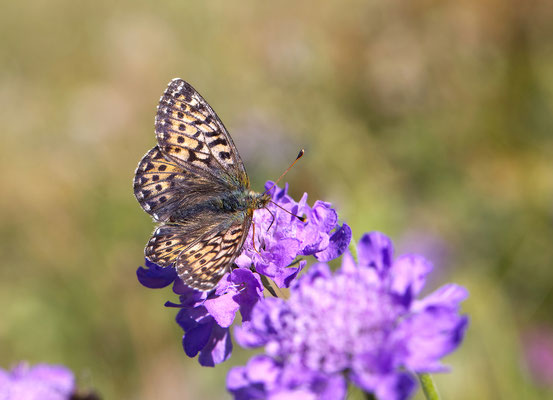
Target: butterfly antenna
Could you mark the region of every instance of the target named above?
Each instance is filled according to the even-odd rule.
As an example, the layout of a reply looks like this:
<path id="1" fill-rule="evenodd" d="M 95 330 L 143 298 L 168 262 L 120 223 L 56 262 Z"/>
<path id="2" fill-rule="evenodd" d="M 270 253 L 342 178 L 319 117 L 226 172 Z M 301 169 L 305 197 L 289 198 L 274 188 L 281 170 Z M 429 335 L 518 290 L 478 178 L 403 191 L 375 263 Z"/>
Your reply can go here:
<path id="1" fill-rule="evenodd" d="M 265 194 L 272 190 L 278 183 L 288 172 L 295 164 L 304 154 L 305 153 L 304 149 L 301 149 L 293 163 L 289 166 L 273 184 L 270 188 L 266 190 L 263 194 Z M 271 203 L 272 203 L 279 208 L 291 215 L 297 218 L 302 222 L 303 222 L 307 221 L 305 217 L 301 217 L 287 210 L 273 201 L 271 199 Z M 274 221 L 274 214 L 273 216 L 273 223 Z M 272 226 L 272 221 L 271 224 Z"/>
<path id="2" fill-rule="evenodd" d="M 301 149 L 297 157 L 293 163 L 289 166 L 273 184 L 270 188 L 266 190 L 263 194 L 265 194 L 267 193 L 275 187 L 278 183 L 288 172 L 294 165 L 304 154 L 304 149 Z"/>
<path id="3" fill-rule="evenodd" d="M 304 222 L 306 221 L 306 217 L 302 216 L 299 216 L 284 208 L 275 202 L 271 200 L 270 201 L 270 202 L 290 215 L 295 217 L 302 222 Z M 274 218 L 274 216 L 272 217 Z M 274 219 L 272 220 L 274 221 Z M 272 223 L 271 224 L 272 226 Z"/>
<path id="4" fill-rule="evenodd" d="M 266 206 L 265 209 L 266 210 L 271 214 L 272 218 L 272 220 L 266 232 L 268 232 L 272 226 L 275 220 L 275 216 Z"/>

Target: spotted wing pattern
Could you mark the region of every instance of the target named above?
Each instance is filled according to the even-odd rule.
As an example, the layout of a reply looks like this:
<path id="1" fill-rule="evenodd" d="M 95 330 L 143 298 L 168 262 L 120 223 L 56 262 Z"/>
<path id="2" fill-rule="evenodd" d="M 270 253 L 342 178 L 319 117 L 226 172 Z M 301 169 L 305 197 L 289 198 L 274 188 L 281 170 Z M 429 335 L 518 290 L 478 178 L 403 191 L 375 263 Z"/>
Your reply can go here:
<path id="1" fill-rule="evenodd" d="M 186 285 L 196 289 L 205 291 L 213 289 L 221 278 L 229 269 L 232 263 L 241 250 L 251 222 L 251 212 L 249 212 L 244 220 L 236 219 L 232 225 L 225 229 L 215 228 L 208 233 L 204 232 L 202 236 L 191 234 L 187 230 L 185 226 L 178 224 L 163 224 L 156 229 L 145 250 L 146 257 L 151 261 L 166 268 L 176 262 L 175 266 L 180 277 Z"/>
<path id="2" fill-rule="evenodd" d="M 136 170 L 134 180 L 134 193 L 142 208 L 158 221 L 166 221 L 175 220 L 179 213 L 179 210 L 189 208 L 214 196 L 228 191 L 228 186 L 224 181 L 214 180 L 209 176 L 198 175 L 183 168 L 163 155 L 157 145 L 143 156 Z"/>
<path id="3" fill-rule="evenodd" d="M 157 146 L 147 152 L 140 162 L 136 170 L 134 180 L 134 190 L 135 196 L 144 210 L 151 214 L 155 219 L 160 221 L 167 220 L 170 216 L 179 206 L 181 202 L 181 187 L 189 179 L 191 174 L 174 163 L 167 161 Z"/>
<path id="4" fill-rule="evenodd" d="M 174 79 L 170 83 L 160 100 L 156 117 L 156 134 L 159 146 L 162 152 L 190 171 L 200 174 L 208 174 L 226 181 L 237 186 L 249 187 L 249 182 L 245 169 L 235 146 L 228 132 L 216 114 L 209 105 L 193 87 L 181 79 Z"/>
<path id="5" fill-rule="evenodd" d="M 199 241 L 198 235 L 192 236 L 187 234 L 179 224 L 163 224 L 156 228 L 145 249 L 145 256 L 151 261 L 163 267 L 168 267 L 172 265 L 183 250 L 195 243 Z"/>
<path id="6" fill-rule="evenodd" d="M 182 251 L 176 261 L 176 268 L 179 276 L 185 284 L 196 289 L 206 291 L 213 289 L 222 277 L 230 268 L 234 260 L 239 254 L 241 250 L 251 222 L 251 212 L 248 217 L 242 221 L 238 221 L 225 230 L 212 232 Z"/>

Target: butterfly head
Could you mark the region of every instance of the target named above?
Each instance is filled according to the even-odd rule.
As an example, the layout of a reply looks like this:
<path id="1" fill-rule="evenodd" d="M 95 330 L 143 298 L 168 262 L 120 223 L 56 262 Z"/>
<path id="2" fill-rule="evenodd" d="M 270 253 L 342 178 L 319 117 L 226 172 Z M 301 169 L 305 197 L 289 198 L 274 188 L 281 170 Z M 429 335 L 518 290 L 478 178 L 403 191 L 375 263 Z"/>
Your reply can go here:
<path id="1" fill-rule="evenodd" d="M 251 191 L 248 194 L 250 204 L 252 209 L 260 209 L 266 207 L 267 204 L 271 201 L 271 197 L 270 195 L 265 193 L 263 194 L 258 193 Z"/>

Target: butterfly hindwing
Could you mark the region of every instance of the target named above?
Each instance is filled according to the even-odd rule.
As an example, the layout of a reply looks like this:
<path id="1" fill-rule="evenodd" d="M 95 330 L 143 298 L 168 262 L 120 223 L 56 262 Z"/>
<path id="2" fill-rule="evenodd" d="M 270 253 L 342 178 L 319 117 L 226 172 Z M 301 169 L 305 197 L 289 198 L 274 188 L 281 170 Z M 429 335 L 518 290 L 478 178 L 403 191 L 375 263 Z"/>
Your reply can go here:
<path id="1" fill-rule="evenodd" d="M 204 237 L 180 253 L 176 261 L 176 267 L 178 275 L 186 285 L 196 289 L 205 291 L 213 289 L 221 278 L 230 268 L 235 258 L 239 255 L 251 223 L 251 213 L 248 213 L 243 219 L 236 219 L 235 223 L 226 229 L 217 229 Z"/>
<path id="2" fill-rule="evenodd" d="M 183 230 L 179 225 L 167 224 L 161 224 L 154 232 L 145 249 L 145 256 L 151 261 L 163 267 L 168 267 L 172 265 L 183 250 L 184 250 L 192 244 L 198 241 L 198 237 L 184 234 Z"/>
<path id="3" fill-rule="evenodd" d="M 187 169 L 198 172 L 202 171 L 205 173 L 243 187 L 249 187 L 249 182 L 245 169 L 231 137 L 217 115 L 199 93 L 190 85 L 181 79 L 174 79 L 169 85 L 160 100 L 156 117 L 156 134 L 161 151 Z"/>

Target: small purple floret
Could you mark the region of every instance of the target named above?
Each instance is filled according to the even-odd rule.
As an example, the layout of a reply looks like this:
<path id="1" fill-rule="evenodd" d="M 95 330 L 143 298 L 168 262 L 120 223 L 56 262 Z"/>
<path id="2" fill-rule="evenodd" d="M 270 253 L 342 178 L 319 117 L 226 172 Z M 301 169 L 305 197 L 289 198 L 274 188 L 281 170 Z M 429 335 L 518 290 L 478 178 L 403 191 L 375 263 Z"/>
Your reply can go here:
<path id="1" fill-rule="evenodd" d="M 289 267 L 298 256 L 305 256 L 312 255 L 320 261 L 327 261 L 336 258 L 345 252 L 351 239 L 351 229 L 347 224 L 339 225 L 336 211 L 332 208 L 330 203 L 316 201 L 312 208 L 307 203 L 307 194 L 298 202 L 294 201 L 287 193 L 288 185 L 281 189 L 277 185 L 272 191 L 272 203 L 268 204 L 267 209 L 256 210 L 253 219 L 255 226 L 255 240 L 254 230 L 250 229 L 242 254 L 235 262 L 239 267 L 248 268 L 253 265 L 257 272 L 270 278 L 280 287 L 288 287 L 303 267 L 302 263 Z M 304 223 L 289 213 L 307 217 Z M 265 184 L 267 190 L 274 185 L 271 181 Z"/>

